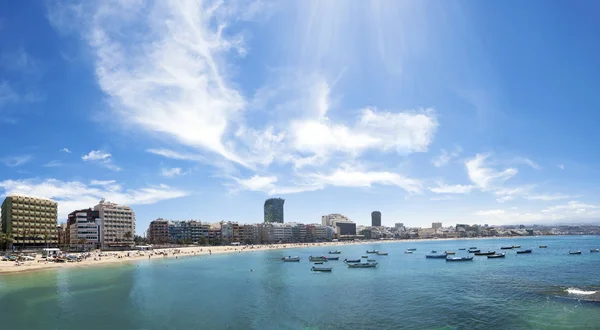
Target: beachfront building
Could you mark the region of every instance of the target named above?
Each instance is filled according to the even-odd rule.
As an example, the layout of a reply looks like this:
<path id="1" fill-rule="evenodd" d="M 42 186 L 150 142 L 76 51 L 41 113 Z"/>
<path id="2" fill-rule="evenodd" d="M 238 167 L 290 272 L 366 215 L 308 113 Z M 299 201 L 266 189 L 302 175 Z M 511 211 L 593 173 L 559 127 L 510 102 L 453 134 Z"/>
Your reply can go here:
<path id="1" fill-rule="evenodd" d="M 50 199 L 17 195 L 10 195 L 5 198 L 1 207 L 1 227 L 3 233 L 11 234 L 13 238 L 12 242 L 8 244 L 7 249 L 27 247 L 41 247 L 51 245 L 55 246 L 58 242 L 57 217 L 57 203 Z"/>
<path id="2" fill-rule="evenodd" d="M 135 214 L 129 206 L 120 205 L 105 201 L 103 198 L 98 205 L 94 206 L 93 210 L 98 211 L 101 223 L 101 235 L 100 244 L 102 249 L 115 248 L 122 248 L 134 246 L 135 220 Z"/>
<path id="3" fill-rule="evenodd" d="M 284 223 L 284 199 L 280 198 L 270 198 L 265 201 L 264 206 L 264 223 Z"/>
<path id="4" fill-rule="evenodd" d="M 170 242 L 169 227 L 169 221 L 161 218 L 151 221 L 147 232 L 147 236 L 150 243 L 157 244 L 164 244 Z"/>
<path id="5" fill-rule="evenodd" d="M 96 249 L 100 247 L 101 238 L 102 234 L 101 229 L 101 219 L 98 210 L 86 209 L 78 210 L 71 212 L 68 216 L 67 226 L 68 228 L 68 246 L 71 248 L 76 248 L 86 250 Z"/>
<path id="6" fill-rule="evenodd" d="M 341 214 L 337 214 L 333 213 L 335 214 L 331 214 L 323 216 L 321 221 L 323 226 L 333 226 L 333 223 L 337 221 L 342 222 L 346 222 L 350 221 L 347 217 Z"/>
<path id="7" fill-rule="evenodd" d="M 249 224 L 245 224 L 247 225 L 243 225 L 243 242 L 247 244 L 259 244 L 261 240 L 261 228 L 257 225 Z"/>
<path id="8" fill-rule="evenodd" d="M 441 229 L 442 227 L 442 223 L 440 222 L 433 222 L 432 225 L 432 229 L 437 230 L 437 229 Z"/>
<path id="9" fill-rule="evenodd" d="M 66 223 L 62 223 L 57 226 L 57 243 L 59 247 L 66 246 L 67 244 L 67 240 L 66 236 L 67 230 L 67 225 Z"/>
<path id="10" fill-rule="evenodd" d="M 371 214 L 371 220 L 372 224 L 370 224 L 374 227 L 378 227 L 381 226 L 381 212 L 377 211 L 373 211 Z"/>
<path id="11" fill-rule="evenodd" d="M 204 235 L 204 229 L 200 221 L 192 220 L 185 221 L 168 221 L 168 233 L 169 241 L 173 243 L 182 243 L 189 244 L 199 242 Z"/>

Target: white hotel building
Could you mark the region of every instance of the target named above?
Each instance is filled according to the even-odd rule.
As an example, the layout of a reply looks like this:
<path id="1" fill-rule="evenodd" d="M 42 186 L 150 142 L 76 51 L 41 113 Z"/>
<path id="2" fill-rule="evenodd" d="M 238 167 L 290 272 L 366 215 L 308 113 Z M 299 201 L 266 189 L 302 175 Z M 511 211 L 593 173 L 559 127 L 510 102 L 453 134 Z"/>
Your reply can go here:
<path id="1" fill-rule="evenodd" d="M 129 206 L 119 205 L 101 200 L 98 205 L 94 206 L 94 210 L 99 212 L 99 216 L 101 220 L 101 230 L 102 234 L 101 239 L 101 248 L 132 246 L 134 244 L 135 226 L 135 214 Z"/>

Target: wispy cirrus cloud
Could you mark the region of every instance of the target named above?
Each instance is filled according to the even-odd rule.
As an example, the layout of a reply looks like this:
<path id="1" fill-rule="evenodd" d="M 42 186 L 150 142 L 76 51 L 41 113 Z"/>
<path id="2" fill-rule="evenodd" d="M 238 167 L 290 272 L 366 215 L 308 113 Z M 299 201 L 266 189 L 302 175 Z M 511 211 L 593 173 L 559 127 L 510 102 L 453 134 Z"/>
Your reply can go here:
<path id="1" fill-rule="evenodd" d="M 63 148 L 59 151 L 67 153 L 72 153 L 70 149 L 67 148 Z"/>
<path id="2" fill-rule="evenodd" d="M 462 152 L 462 148 L 457 146 L 453 151 L 448 151 L 444 149 L 441 150 L 440 155 L 439 155 L 431 160 L 432 164 L 436 167 L 441 167 L 449 163 L 450 161 L 459 157 L 461 152 Z"/>
<path id="3" fill-rule="evenodd" d="M 117 202 L 121 204 L 132 205 L 153 204 L 165 200 L 183 197 L 188 195 L 187 192 L 164 185 L 148 186 L 135 189 L 123 189 L 114 181 L 93 181 L 88 185 L 78 181 L 63 181 L 55 179 L 47 179 L 43 180 L 33 179 L 25 179 L 23 180 L 10 180 L 0 181 L 0 187 L 3 191 L 3 195 L 18 194 L 23 194 L 48 198 L 52 199 L 58 202 L 59 214 L 59 219 L 65 219 L 69 212 L 78 209 L 90 207 L 94 205 L 101 199 L 105 199 Z"/>
<path id="4" fill-rule="evenodd" d="M 18 167 L 26 164 L 32 160 L 34 156 L 30 155 L 20 155 L 18 156 L 8 156 L 1 159 L 2 163 L 7 166 L 10 167 Z"/>
<path id="5" fill-rule="evenodd" d="M 289 79 L 275 89 L 263 88 L 249 102 L 233 80 L 231 60 L 247 54 L 248 50 L 242 33 L 229 23 L 250 19 L 247 12 L 253 12 L 243 3 L 208 3 L 197 1 L 165 2 L 90 3 L 84 2 L 50 8 L 49 19 L 58 30 L 73 32 L 77 30 L 68 26 L 74 19 L 81 23 L 82 36 L 92 51 L 99 86 L 109 99 L 114 113 L 127 125 L 192 151 L 186 154 L 165 149 L 148 149 L 152 153 L 174 159 L 200 161 L 220 166 L 219 161 L 205 159 L 217 156 L 258 173 L 273 164 L 293 167 L 283 174 L 289 182 L 303 182 L 293 174 L 295 170 L 310 166 L 320 168 L 311 178 L 315 181 L 321 180 L 323 185 L 333 185 L 339 183 L 333 169 L 339 162 L 355 159 L 370 151 L 393 152 L 403 155 L 427 151 L 439 126 L 435 110 L 429 108 L 399 111 L 365 104 L 353 120 L 340 120 L 329 115 L 331 107 L 336 104 L 332 89 L 340 77 L 330 77 L 315 68 L 309 72 L 298 70 L 300 79 Z M 393 184 L 415 192 L 415 185 L 400 174 L 389 171 L 367 171 L 359 186 L 370 184 Z M 258 124 L 245 115 L 248 109 L 257 109 L 264 113 L 277 113 L 283 110 L 287 115 L 269 117 L 266 123 Z M 293 185 L 282 190 L 293 191 L 307 189 L 304 185 Z"/>

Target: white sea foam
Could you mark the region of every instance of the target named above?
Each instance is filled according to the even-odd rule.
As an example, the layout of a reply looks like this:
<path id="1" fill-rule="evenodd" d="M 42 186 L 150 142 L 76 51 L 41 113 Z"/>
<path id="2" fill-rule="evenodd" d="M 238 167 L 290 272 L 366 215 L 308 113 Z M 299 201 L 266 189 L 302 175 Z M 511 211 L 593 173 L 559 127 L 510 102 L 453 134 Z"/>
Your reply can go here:
<path id="1" fill-rule="evenodd" d="M 582 290 L 575 288 L 569 288 L 564 291 L 566 291 L 571 294 L 584 295 L 591 295 L 596 293 L 598 291 L 588 291 Z"/>

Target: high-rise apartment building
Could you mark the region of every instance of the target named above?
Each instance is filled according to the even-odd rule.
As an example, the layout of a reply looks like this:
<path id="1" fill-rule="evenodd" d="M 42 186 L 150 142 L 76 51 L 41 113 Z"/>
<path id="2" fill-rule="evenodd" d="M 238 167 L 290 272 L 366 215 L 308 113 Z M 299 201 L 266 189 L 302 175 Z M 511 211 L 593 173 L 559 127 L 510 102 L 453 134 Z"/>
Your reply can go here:
<path id="1" fill-rule="evenodd" d="M 126 247 L 134 245 L 135 225 L 135 214 L 132 209 L 128 206 L 119 205 L 114 203 L 107 202 L 103 199 L 94 207 L 93 211 L 98 211 L 101 221 L 101 248 L 122 247 Z"/>
<path id="2" fill-rule="evenodd" d="M 373 211 L 371 214 L 372 226 L 376 227 L 380 227 L 381 225 L 381 212 L 377 211 Z"/>
<path id="3" fill-rule="evenodd" d="M 150 242 L 156 244 L 164 244 L 169 242 L 169 221 L 159 218 L 149 223 L 149 228 L 147 234 Z"/>
<path id="4" fill-rule="evenodd" d="M 88 250 L 100 248 L 102 235 L 101 226 L 101 219 L 99 213 L 99 211 L 89 208 L 71 212 L 68 216 L 68 220 L 67 225 L 69 229 L 68 232 L 69 237 L 68 240 L 69 247 L 83 248 L 84 250 Z"/>
<path id="5" fill-rule="evenodd" d="M 14 247 L 40 247 L 50 245 L 56 245 L 58 242 L 57 217 L 57 203 L 49 199 L 17 195 L 7 196 L 1 206 L 1 222 L 2 232 L 12 234 L 14 241 L 7 246 L 8 250 Z"/>
<path id="6" fill-rule="evenodd" d="M 270 198 L 265 201 L 264 206 L 264 223 L 284 223 L 284 199 L 280 198 Z"/>

